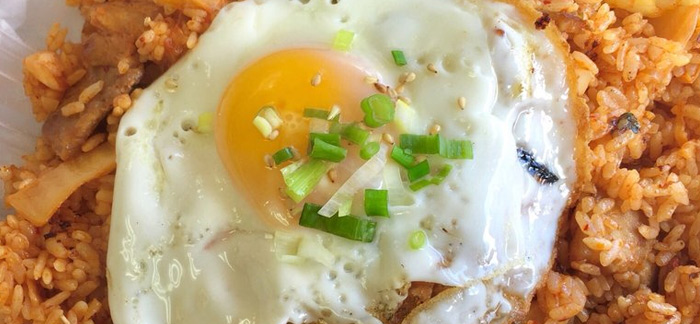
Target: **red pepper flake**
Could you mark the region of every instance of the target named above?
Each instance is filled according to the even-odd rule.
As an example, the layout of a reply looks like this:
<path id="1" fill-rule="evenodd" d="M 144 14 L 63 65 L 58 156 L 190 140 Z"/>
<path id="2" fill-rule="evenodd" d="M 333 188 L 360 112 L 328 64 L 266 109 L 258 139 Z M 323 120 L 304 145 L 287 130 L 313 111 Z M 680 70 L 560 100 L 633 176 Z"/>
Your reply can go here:
<path id="1" fill-rule="evenodd" d="M 499 28 L 495 28 L 495 33 L 499 36 L 504 36 L 505 32 L 504 30 Z"/>
<path id="2" fill-rule="evenodd" d="M 545 29 L 550 22 L 551 20 L 549 14 L 545 13 L 543 13 L 543 15 L 535 21 L 535 27 L 540 30 Z"/>

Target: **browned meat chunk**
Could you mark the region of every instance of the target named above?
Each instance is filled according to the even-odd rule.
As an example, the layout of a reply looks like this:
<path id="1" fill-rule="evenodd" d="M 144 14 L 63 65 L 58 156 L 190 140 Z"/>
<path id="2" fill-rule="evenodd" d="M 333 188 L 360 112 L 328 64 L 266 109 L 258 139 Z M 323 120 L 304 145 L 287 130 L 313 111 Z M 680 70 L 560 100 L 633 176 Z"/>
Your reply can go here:
<path id="1" fill-rule="evenodd" d="M 122 58 L 126 58 L 133 57 L 136 52 L 136 47 L 132 38 L 117 34 L 113 35 L 103 35 L 98 33 L 94 33 L 84 37 L 83 45 L 84 43 L 83 52 L 84 64 L 91 66 L 116 66 Z"/>
<path id="2" fill-rule="evenodd" d="M 131 37 L 134 39 L 140 35 L 144 30 L 144 18 L 149 17 L 154 18 L 157 14 L 161 12 L 161 8 L 152 1 L 133 1 L 131 2 L 109 2 L 82 7 L 82 13 L 86 18 L 86 27 L 87 23 L 99 32 L 104 33 L 123 34 Z"/>
<path id="3" fill-rule="evenodd" d="M 78 100 L 80 93 L 88 86 L 100 80 L 104 80 L 104 88 L 91 100 L 86 104 L 83 112 L 69 116 L 64 116 L 60 109 L 51 114 L 42 128 L 43 136 L 58 156 L 63 160 L 69 159 L 80 152 L 82 144 L 87 140 L 100 123 L 112 109 L 112 101 L 117 95 L 130 93 L 132 89 L 142 78 L 144 72 L 141 68 L 128 70 L 125 74 L 120 75 L 115 67 L 93 67 L 88 70 L 88 74 L 77 84 L 68 90 L 62 102 L 61 106 Z"/>
<path id="4" fill-rule="evenodd" d="M 106 65 L 116 66 L 122 58 L 131 58 L 137 61 L 135 40 L 145 31 L 144 20 L 148 17 L 154 18 L 162 11 L 154 2 L 136 1 L 134 2 L 110 2 L 88 6 L 81 8 L 86 20 L 83 30 L 83 56 L 85 64 L 89 66 Z"/>

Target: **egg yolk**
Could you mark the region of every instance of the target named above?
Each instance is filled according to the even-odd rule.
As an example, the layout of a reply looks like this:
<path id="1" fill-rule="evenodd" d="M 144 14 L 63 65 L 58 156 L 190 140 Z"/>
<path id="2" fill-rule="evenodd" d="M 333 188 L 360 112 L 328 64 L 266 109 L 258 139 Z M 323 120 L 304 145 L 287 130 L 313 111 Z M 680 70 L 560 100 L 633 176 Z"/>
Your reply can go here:
<path id="1" fill-rule="evenodd" d="M 293 206 L 292 201 L 283 194 L 285 186 L 279 167 L 270 169 L 265 162 L 265 157 L 289 146 L 295 147 L 302 156 L 307 152 L 310 119 L 303 116 L 304 108 L 311 108 L 330 110 L 335 105 L 341 109 L 341 121 L 361 120 L 360 101 L 375 91 L 373 86 L 366 83 L 365 78 L 368 74 L 353 56 L 336 51 L 316 49 L 294 49 L 276 52 L 260 59 L 241 71 L 230 83 L 218 108 L 215 130 L 218 151 L 233 181 L 263 220 L 272 225 L 285 226 L 296 223 L 290 210 Z M 278 129 L 280 135 L 273 139 L 265 139 L 252 121 L 264 107 L 274 107 L 283 122 Z"/>

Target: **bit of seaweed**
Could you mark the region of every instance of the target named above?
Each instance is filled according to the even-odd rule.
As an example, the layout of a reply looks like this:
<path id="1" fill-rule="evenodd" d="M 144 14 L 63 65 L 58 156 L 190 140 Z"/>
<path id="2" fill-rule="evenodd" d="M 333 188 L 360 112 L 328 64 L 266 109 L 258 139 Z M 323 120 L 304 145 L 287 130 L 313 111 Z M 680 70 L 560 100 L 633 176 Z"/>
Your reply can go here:
<path id="1" fill-rule="evenodd" d="M 528 151 L 522 147 L 518 147 L 517 150 L 518 158 L 523 166 L 527 171 L 531 175 L 535 178 L 535 180 L 542 184 L 552 184 L 558 181 L 559 177 L 551 171 L 543 164 L 537 161 L 536 160 L 532 152 Z"/>

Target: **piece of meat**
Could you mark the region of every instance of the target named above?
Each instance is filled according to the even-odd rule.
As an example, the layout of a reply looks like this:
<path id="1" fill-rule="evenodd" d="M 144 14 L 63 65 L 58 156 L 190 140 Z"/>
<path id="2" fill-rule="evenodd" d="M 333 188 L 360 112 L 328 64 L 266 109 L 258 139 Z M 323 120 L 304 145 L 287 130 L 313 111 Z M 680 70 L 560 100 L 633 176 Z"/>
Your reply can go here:
<path id="1" fill-rule="evenodd" d="M 116 66 L 124 58 L 135 57 L 136 51 L 136 47 L 134 43 L 134 39 L 124 35 L 116 34 L 105 35 L 98 33 L 93 33 L 84 37 L 83 44 L 83 63 L 88 66 Z"/>
<path id="2" fill-rule="evenodd" d="M 93 30 L 105 34 L 121 34 L 135 39 L 145 30 L 144 21 L 146 17 L 154 18 L 163 11 L 160 7 L 151 1 L 133 1 L 129 2 L 107 2 L 81 7 L 82 15 L 86 18 L 86 27 L 89 23 L 93 28 L 87 28 L 83 31 L 89 31 Z"/>
<path id="3" fill-rule="evenodd" d="M 115 67 L 123 58 L 129 58 L 133 61 L 137 61 L 135 41 L 147 28 L 144 24 L 144 20 L 148 17 L 153 19 L 162 12 L 161 8 L 152 2 L 139 1 L 131 2 L 109 2 L 81 7 L 82 14 L 87 19 L 82 31 L 83 57 L 83 63 L 88 66 L 110 65 Z"/>
<path id="4" fill-rule="evenodd" d="M 99 80 L 104 80 L 104 86 L 103 90 L 86 104 L 83 112 L 69 116 L 63 116 L 60 109 L 53 112 L 42 127 L 42 135 L 57 155 L 63 160 L 67 160 L 81 151 L 81 147 L 100 123 L 112 109 L 112 102 L 117 95 L 130 93 L 132 89 L 141 79 L 143 75 L 143 68 L 130 69 L 123 75 L 119 74 L 116 67 L 93 67 L 88 69 L 87 75 L 77 84 L 69 89 L 62 101 L 60 106 L 76 101 L 83 89 Z"/>

